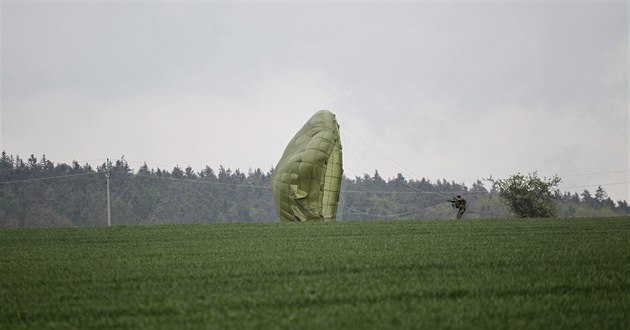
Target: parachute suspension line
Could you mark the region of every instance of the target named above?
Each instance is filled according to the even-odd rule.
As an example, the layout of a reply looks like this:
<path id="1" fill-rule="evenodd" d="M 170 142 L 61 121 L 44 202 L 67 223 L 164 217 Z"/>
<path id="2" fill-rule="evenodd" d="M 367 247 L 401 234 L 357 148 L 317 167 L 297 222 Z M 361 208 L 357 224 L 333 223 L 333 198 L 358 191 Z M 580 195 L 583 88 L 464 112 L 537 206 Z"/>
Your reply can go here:
<path id="1" fill-rule="evenodd" d="M 415 191 L 420 193 L 431 194 L 437 195 L 443 197 L 448 198 L 450 197 L 443 194 L 435 192 L 425 191 L 420 190 L 408 184 L 405 184 L 407 187 Z"/>
<path id="2" fill-rule="evenodd" d="M 358 173 L 369 173 L 373 175 L 374 167 L 385 167 L 385 169 L 390 170 L 390 166 L 380 159 L 375 157 L 370 153 L 363 150 L 370 150 L 362 145 L 357 144 L 349 135 L 345 135 L 343 140 L 345 161 L 344 162 L 345 171 L 350 173 L 354 172 Z"/>
<path id="3" fill-rule="evenodd" d="M 485 194 L 489 194 L 485 192 L 473 192 L 469 191 L 465 192 L 449 191 L 425 191 L 417 189 L 414 189 L 414 191 L 396 191 L 394 190 L 390 191 L 386 191 L 380 190 L 382 191 L 372 190 L 342 190 L 341 193 L 344 194 L 360 193 L 367 194 L 365 193 L 376 194 L 401 194 L 405 195 L 426 194 L 433 194 L 448 198 L 448 196 L 441 193 L 459 194 L 464 195 Z"/>
<path id="4" fill-rule="evenodd" d="M 345 206 L 342 208 L 352 211 L 355 213 L 351 213 L 345 212 L 341 215 L 350 214 L 358 214 L 365 215 L 378 218 L 393 218 L 420 212 L 429 209 L 433 208 L 445 203 L 446 202 L 441 202 L 424 208 L 411 211 L 402 213 L 392 214 L 381 214 L 381 215 L 366 213 L 349 206 Z"/>
<path id="5" fill-rule="evenodd" d="M 388 169 L 394 171 L 394 173 L 399 173 L 401 169 L 414 176 L 419 176 L 395 160 L 395 158 L 389 155 L 376 147 L 375 147 L 373 143 L 369 143 L 361 134 L 354 130 L 350 127 L 344 127 L 344 133 L 349 133 L 350 139 L 344 136 L 345 142 L 349 142 L 352 146 L 353 144 L 359 150 L 364 149 L 372 152 L 366 156 L 371 156 L 382 164 Z M 363 158 L 367 157 L 363 154 Z"/>
<path id="6" fill-rule="evenodd" d="M 394 173 L 400 173 L 402 169 L 416 178 L 417 179 L 421 177 L 398 162 L 395 161 L 395 157 L 391 157 L 368 142 L 368 140 L 355 130 L 350 127 L 344 127 L 342 134 L 344 137 L 344 144 L 351 146 L 344 149 L 344 153 L 346 154 L 348 161 L 345 162 L 347 168 L 348 164 L 352 164 L 354 159 L 358 163 L 362 164 L 367 163 L 384 166 L 384 169 Z M 436 192 L 422 191 L 406 183 L 405 184 L 407 187 L 415 191 L 430 194 L 434 194 L 446 198 L 450 197 Z M 367 150 L 370 152 L 361 152 L 358 150 Z M 370 173 L 373 169 L 369 169 L 366 173 Z M 365 171 L 365 166 L 359 169 Z M 466 194 L 469 192 L 456 192 Z"/>
<path id="7" fill-rule="evenodd" d="M 364 144 L 359 144 L 355 142 L 351 136 L 346 136 L 344 139 L 344 153 L 346 156 L 346 168 L 351 172 L 368 173 L 373 174 L 376 167 L 387 171 L 396 173 L 399 172 L 399 167 L 392 164 L 390 160 L 374 153 L 375 150 Z"/>

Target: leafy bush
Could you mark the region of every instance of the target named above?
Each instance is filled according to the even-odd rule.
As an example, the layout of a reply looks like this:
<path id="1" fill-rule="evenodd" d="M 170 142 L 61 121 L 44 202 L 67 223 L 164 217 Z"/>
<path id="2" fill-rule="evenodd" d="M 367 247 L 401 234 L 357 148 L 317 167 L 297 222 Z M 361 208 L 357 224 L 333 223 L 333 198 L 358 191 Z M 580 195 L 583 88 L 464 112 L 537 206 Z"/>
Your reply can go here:
<path id="1" fill-rule="evenodd" d="M 520 173 L 515 174 L 506 179 L 487 179 L 491 182 L 498 188 L 500 197 L 504 200 L 505 204 L 519 217 L 553 217 L 556 213 L 556 201 L 554 193 L 559 189 L 557 187 L 561 180 L 557 175 L 551 178 L 539 178 L 535 172 L 526 176 Z"/>

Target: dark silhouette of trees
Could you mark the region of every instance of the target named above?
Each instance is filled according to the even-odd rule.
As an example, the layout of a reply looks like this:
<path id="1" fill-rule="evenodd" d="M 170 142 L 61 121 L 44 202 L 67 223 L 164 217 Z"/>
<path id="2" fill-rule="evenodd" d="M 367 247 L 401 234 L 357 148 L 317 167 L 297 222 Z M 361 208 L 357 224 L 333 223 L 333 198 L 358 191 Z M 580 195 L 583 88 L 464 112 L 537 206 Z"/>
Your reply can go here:
<path id="1" fill-rule="evenodd" d="M 145 162 L 134 171 L 123 157 L 113 163 L 110 180 L 112 223 L 116 225 L 130 224 L 201 223 L 267 221 L 278 221 L 270 187 L 274 168 L 266 172 L 258 168 L 244 172 L 239 169 L 234 170 L 220 166 L 217 171 L 208 166 L 198 171 L 189 166 L 184 169 L 177 166 L 171 170 L 149 167 Z M 101 226 L 107 223 L 105 162 L 95 168 L 88 164 L 82 165 L 75 161 L 70 164 L 55 163 L 43 156 L 39 159 L 32 154 L 25 163 L 19 156 L 8 155 L 4 150 L 0 156 L 0 226 Z M 501 201 L 496 183 L 488 190 L 479 179 L 469 188 L 462 184 L 442 179 L 433 182 L 425 178 L 417 180 L 405 178 L 401 173 L 390 179 L 384 179 L 376 170 L 372 176 L 366 174 L 351 179 L 343 176 L 337 219 L 343 220 L 398 219 L 438 219 L 453 218 L 455 214 L 446 200 L 460 193 L 469 202 L 466 217 L 509 217 L 513 214 Z M 587 189 L 580 196 L 576 193 L 557 193 L 552 196 L 558 207 L 558 216 L 628 215 L 630 210 L 626 201 L 613 202 L 600 186 L 593 197 Z"/>

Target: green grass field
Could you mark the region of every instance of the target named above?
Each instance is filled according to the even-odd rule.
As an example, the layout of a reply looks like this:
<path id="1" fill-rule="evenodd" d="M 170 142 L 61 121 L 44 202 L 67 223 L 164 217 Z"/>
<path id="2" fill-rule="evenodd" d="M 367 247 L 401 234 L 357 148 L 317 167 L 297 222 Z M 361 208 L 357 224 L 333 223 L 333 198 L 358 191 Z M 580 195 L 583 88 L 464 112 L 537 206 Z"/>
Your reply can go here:
<path id="1" fill-rule="evenodd" d="M 251 224 L 179 225 L 49 229 L 0 229 L 0 329 L 40 328 L 188 328 L 243 329 L 249 328 L 314 329 L 459 328 L 528 329 L 627 329 L 630 325 L 630 218 L 607 218 L 603 219 L 529 219 L 312 223 L 302 224 Z"/>

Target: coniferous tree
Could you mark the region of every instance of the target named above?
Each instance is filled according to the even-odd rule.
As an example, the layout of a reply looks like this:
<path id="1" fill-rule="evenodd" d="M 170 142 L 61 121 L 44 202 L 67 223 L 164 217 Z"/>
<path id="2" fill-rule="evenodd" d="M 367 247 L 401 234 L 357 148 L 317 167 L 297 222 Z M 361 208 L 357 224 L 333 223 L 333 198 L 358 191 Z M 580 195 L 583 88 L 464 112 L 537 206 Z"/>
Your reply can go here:
<path id="1" fill-rule="evenodd" d="M 593 197 L 588 189 L 586 189 L 582 192 L 581 197 L 582 195 L 582 200 L 587 206 L 592 207 L 596 207 L 597 205 L 597 200 Z"/>
<path id="2" fill-rule="evenodd" d="M 178 167 L 180 166 L 175 166 L 177 167 L 174 167 L 171 173 L 171 176 L 176 179 L 180 179 L 184 178 L 184 172 Z"/>
<path id="3" fill-rule="evenodd" d="M 594 197 L 596 204 L 597 207 L 602 207 L 603 205 L 604 200 L 608 198 L 607 194 L 600 184 L 597 189 Z"/>
<path id="4" fill-rule="evenodd" d="M 189 166 L 185 169 L 184 173 L 184 177 L 188 179 L 196 179 L 197 177 L 196 173 L 194 171 L 191 166 Z"/>

